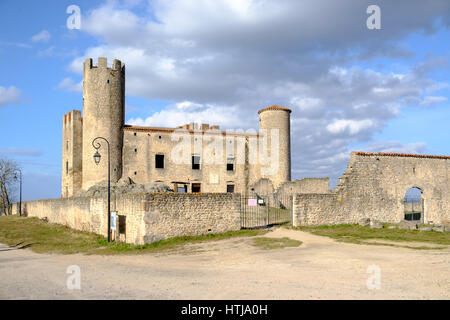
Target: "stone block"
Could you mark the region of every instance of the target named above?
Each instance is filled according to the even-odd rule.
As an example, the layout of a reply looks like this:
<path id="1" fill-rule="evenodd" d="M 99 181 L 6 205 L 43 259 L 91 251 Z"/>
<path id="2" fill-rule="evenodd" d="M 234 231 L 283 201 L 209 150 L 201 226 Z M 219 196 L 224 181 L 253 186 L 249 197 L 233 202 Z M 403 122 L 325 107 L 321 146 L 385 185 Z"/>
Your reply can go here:
<path id="1" fill-rule="evenodd" d="M 371 221 L 370 222 L 370 218 L 362 218 L 364 219 L 360 219 L 358 223 L 361 226 L 369 226 Z"/>

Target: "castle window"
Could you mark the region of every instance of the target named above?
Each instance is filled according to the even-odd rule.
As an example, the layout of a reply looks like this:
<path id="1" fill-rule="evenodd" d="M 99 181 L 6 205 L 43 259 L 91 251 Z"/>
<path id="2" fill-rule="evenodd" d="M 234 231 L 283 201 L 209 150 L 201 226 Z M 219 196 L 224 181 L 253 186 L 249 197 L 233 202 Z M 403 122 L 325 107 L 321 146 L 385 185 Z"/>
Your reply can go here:
<path id="1" fill-rule="evenodd" d="M 66 175 L 67 175 L 69 170 L 68 169 L 68 161 L 66 161 Z"/>
<path id="2" fill-rule="evenodd" d="M 134 175 L 137 175 L 137 172 L 135 170 Z"/>
<path id="3" fill-rule="evenodd" d="M 199 183 L 193 183 L 192 186 L 192 193 L 200 193 L 201 191 L 201 184 Z"/>
<path id="4" fill-rule="evenodd" d="M 138 135 L 136 134 L 138 133 L 134 132 L 134 136 Z"/>
<path id="5" fill-rule="evenodd" d="M 198 155 L 192 155 L 192 169 L 197 170 L 201 169 L 200 168 L 200 156 Z"/>
<path id="6" fill-rule="evenodd" d="M 159 140 L 160 139 L 163 137 L 159 136 Z"/>
<path id="7" fill-rule="evenodd" d="M 67 140 L 66 143 L 66 150 L 69 150 L 69 140 Z"/>
<path id="8" fill-rule="evenodd" d="M 108 79 L 107 81 L 108 85 L 110 82 Z"/>
<path id="9" fill-rule="evenodd" d="M 234 193 L 234 186 L 235 188 L 234 184 L 227 184 L 227 193 Z"/>
<path id="10" fill-rule="evenodd" d="M 156 154 L 155 157 L 155 168 L 159 168 L 163 169 L 164 167 L 164 155 L 160 154 Z"/>
<path id="11" fill-rule="evenodd" d="M 137 148 L 136 149 L 135 147 L 134 152 L 137 153 Z"/>
<path id="12" fill-rule="evenodd" d="M 227 171 L 234 171 L 234 157 L 230 156 L 227 159 Z"/>

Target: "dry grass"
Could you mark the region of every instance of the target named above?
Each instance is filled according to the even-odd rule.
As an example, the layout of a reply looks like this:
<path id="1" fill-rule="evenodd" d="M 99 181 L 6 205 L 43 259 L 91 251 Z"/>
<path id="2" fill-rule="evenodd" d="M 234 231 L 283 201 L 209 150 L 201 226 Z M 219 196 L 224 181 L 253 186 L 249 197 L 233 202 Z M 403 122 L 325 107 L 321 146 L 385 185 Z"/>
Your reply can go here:
<path id="1" fill-rule="evenodd" d="M 416 249 L 443 249 L 447 247 L 413 246 L 401 245 L 410 242 L 443 245 L 447 246 L 450 245 L 450 233 L 446 232 L 425 231 L 396 229 L 388 229 L 386 224 L 384 228 L 378 229 L 371 229 L 370 227 L 351 224 L 343 224 L 345 225 L 323 226 L 299 227 L 295 228 L 303 231 L 307 231 L 317 235 L 325 236 L 344 242 L 348 242 L 360 244 L 368 244 L 379 245 L 398 246 Z M 367 242 L 373 239 L 381 240 L 378 242 Z M 398 242 L 398 245 L 393 244 Z M 380 241 L 387 241 L 384 243 Z"/>
<path id="2" fill-rule="evenodd" d="M 180 252 L 185 244 L 196 243 L 207 241 L 216 241 L 236 237 L 249 237 L 266 234 L 268 230 L 247 230 L 231 231 L 223 233 L 194 236 L 175 237 L 144 245 L 136 245 L 125 243 L 117 243 L 113 242 L 108 244 L 105 238 L 93 233 L 78 231 L 65 226 L 45 222 L 37 218 L 28 218 L 16 216 L 0 216 L 0 242 L 19 249 L 28 248 L 38 253 L 76 254 L 75 253 L 108 255 L 113 254 L 136 254 L 169 251 L 176 251 Z"/>
<path id="3" fill-rule="evenodd" d="M 279 249 L 287 247 L 297 247 L 301 245 L 303 241 L 300 241 L 288 238 L 289 237 L 277 238 L 262 237 L 258 237 L 253 239 L 253 245 L 265 250 L 275 249 Z"/>

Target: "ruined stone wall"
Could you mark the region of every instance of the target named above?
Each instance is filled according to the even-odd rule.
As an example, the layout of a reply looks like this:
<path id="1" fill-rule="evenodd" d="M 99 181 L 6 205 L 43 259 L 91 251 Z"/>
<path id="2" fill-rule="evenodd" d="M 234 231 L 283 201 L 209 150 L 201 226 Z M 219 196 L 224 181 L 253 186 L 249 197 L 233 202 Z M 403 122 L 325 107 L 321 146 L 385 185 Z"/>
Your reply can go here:
<path id="1" fill-rule="evenodd" d="M 286 182 L 280 186 L 280 187 L 277 191 L 278 194 L 283 195 L 290 195 L 300 193 L 326 193 L 330 192 L 329 182 L 329 178 L 303 178 L 297 180 Z"/>
<path id="2" fill-rule="evenodd" d="M 346 171 L 330 194 L 321 196 L 319 201 L 312 195 L 296 195 L 294 206 L 294 225 L 331 224 L 338 222 L 343 223 L 354 223 L 363 218 L 369 218 L 380 221 L 396 223 L 404 219 L 404 206 L 403 201 L 408 188 L 416 187 L 422 190 L 422 198 L 424 202 L 424 223 L 450 223 L 450 157 L 377 153 L 352 152 L 350 160 Z"/>
<path id="3" fill-rule="evenodd" d="M 126 215 L 126 234 L 122 235 L 115 234 L 116 238 L 129 243 L 139 244 L 148 243 L 171 237 L 189 235 L 200 235 L 240 229 L 240 195 L 227 193 L 193 194 L 155 194 L 138 193 L 134 194 L 120 194 L 112 196 L 111 211 L 116 211 L 118 215 Z M 79 197 L 28 201 L 22 203 L 22 210 L 23 214 L 30 217 L 47 218 L 49 222 L 68 226 L 78 230 L 93 232 L 105 236 L 107 228 L 107 202 L 106 194 L 100 194 L 94 197 Z M 13 214 L 18 214 L 18 203 L 13 205 Z"/>

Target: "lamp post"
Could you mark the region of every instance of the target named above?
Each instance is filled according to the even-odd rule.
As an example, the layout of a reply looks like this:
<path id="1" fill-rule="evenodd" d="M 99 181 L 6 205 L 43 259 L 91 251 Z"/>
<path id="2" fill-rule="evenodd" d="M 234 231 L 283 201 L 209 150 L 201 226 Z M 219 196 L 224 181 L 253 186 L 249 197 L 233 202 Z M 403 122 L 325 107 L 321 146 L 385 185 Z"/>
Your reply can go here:
<path id="1" fill-rule="evenodd" d="M 111 222 L 110 201 L 110 145 L 108 140 L 102 137 L 96 137 L 92 142 L 93 147 L 97 150 L 96 151 L 93 157 L 96 164 L 97 166 L 100 162 L 101 158 L 100 152 L 99 154 L 98 150 L 101 146 L 100 142 L 96 142 L 96 140 L 103 140 L 107 143 L 108 155 L 108 198 L 107 203 L 108 201 L 108 228 L 107 232 L 108 238 L 108 244 L 111 240 L 110 231 L 111 226 Z"/>
<path id="2" fill-rule="evenodd" d="M 17 169 L 15 170 L 19 172 L 20 186 L 20 191 L 19 208 L 19 216 L 21 216 L 21 211 L 22 195 L 22 173 L 20 169 Z M 15 178 L 17 179 L 17 172 Z"/>

